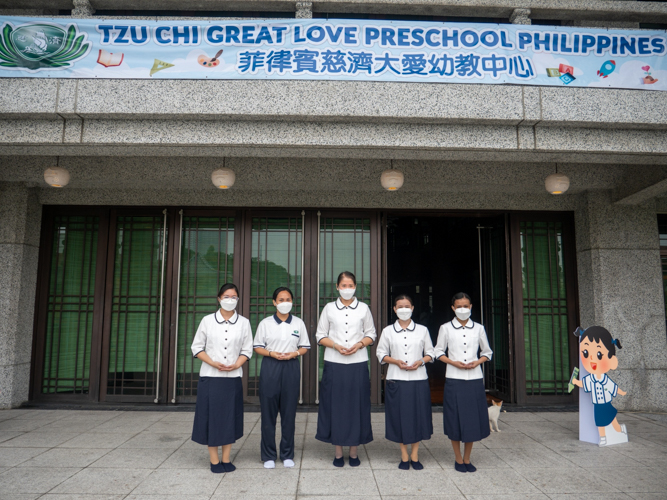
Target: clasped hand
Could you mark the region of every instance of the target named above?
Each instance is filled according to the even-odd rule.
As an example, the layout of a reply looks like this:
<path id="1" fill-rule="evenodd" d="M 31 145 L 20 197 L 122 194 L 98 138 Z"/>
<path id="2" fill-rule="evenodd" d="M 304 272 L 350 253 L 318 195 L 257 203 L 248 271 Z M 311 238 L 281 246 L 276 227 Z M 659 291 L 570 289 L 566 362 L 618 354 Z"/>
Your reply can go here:
<path id="1" fill-rule="evenodd" d="M 421 367 L 423 363 L 423 359 L 419 359 L 412 364 L 409 364 L 400 360 L 398 365 L 401 370 L 411 371 L 416 370 Z"/>
<path id="2" fill-rule="evenodd" d="M 464 363 L 459 361 L 452 361 L 451 364 L 457 368 L 467 370 L 472 369 L 476 367 L 480 364 L 479 360 L 468 363 Z"/>
<path id="3" fill-rule="evenodd" d="M 237 364 L 231 365 L 226 365 L 222 363 L 215 361 L 213 361 L 212 366 L 220 371 L 224 371 L 226 372 L 233 371 L 240 367 L 235 365 Z"/>
<path id="4" fill-rule="evenodd" d="M 346 348 L 338 344 L 334 344 L 334 348 L 341 354 L 345 356 L 348 356 L 353 354 L 357 352 L 360 348 L 361 343 L 357 341 L 352 347 Z"/>
<path id="5" fill-rule="evenodd" d="M 271 351 L 270 355 L 273 359 L 280 360 L 288 360 L 292 359 L 297 356 L 297 353 L 295 352 L 282 353 L 275 351 Z"/>

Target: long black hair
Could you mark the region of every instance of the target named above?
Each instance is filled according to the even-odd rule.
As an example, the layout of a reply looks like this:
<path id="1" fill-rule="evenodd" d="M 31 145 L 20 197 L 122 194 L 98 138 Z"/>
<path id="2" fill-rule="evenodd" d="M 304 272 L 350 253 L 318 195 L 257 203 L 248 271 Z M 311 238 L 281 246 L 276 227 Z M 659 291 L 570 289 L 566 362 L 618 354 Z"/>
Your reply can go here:
<path id="1" fill-rule="evenodd" d="M 280 293 L 284 291 L 288 292 L 290 295 L 293 302 L 294 298 L 292 291 L 287 287 L 281 286 L 276 289 L 273 293 L 273 301 L 277 301 L 277 298 Z"/>
<path id="2" fill-rule="evenodd" d="M 463 292 L 460 292 L 455 294 L 452 298 L 451 305 L 454 306 L 457 300 L 466 299 L 472 304 L 472 303 L 471 299 L 469 295 Z"/>
<path id="3" fill-rule="evenodd" d="M 405 294 L 400 294 L 394 298 L 393 303 L 393 307 L 396 307 L 398 301 L 401 300 L 407 300 L 410 302 L 411 306 L 414 306 L 414 303 L 412 299 L 409 295 Z"/>
<path id="4" fill-rule="evenodd" d="M 616 355 L 616 348 L 622 349 L 620 341 L 613 338 L 609 331 L 602 327 L 598 326 L 591 326 L 580 334 L 581 340 L 587 339 L 595 343 L 602 343 L 608 351 L 608 359 Z"/>
<path id="5" fill-rule="evenodd" d="M 231 283 L 225 283 L 220 289 L 220 290 L 217 296 L 220 297 L 227 291 L 230 290 L 235 290 L 240 299 L 240 294 L 238 288 L 235 284 Z"/>
<path id="6" fill-rule="evenodd" d="M 340 285 L 340 282 L 345 278 L 351 279 L 356 287 L 356 283 L 357 284 L 355 275 L 352 272 L 348 271 L 344 271 L 339 274 L 339 275 L 337 279 L 337 285 Z"/>

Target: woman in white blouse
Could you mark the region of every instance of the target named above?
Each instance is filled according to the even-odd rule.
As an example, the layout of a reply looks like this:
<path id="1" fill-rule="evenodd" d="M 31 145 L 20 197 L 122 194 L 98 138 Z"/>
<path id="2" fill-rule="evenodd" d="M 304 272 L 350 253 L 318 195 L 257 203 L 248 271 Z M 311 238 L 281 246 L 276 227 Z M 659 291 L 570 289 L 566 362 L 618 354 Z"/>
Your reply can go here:
<path id="1" fill-rule="evenodd" d="M 320 387 L 320 399 L 316 439 L 335 445 L 335 458 L 332 464 L 337 467 L 344 467 L 343 446 L 349 446 L 349 465 L 353 467 L 359 466 L 358 446 L 373 441 L 370 412 L 370 385 L 367 347 L 373 344 L 376 338 L 376 332 L 371 313 L 367 305 L 354 298 L 356 287 L 356 277 L 350 272 L 345 271 L 338 276 L 337 287 L 341 298 L 324 306 L 318 325 L 316 335 L 318 344 L 325 347 L 323 375 Z"/>
<path id="2" fill-rule="evenodd" d="M 425 364 L 433 360 L 434 350 L 428 329 L 424 326 L 414 323 L 411 319 L 414 308 L 412 300 L 408 295 L 398 295 L 394 300 L 393 309 L 399 320 L 383 329 L 376 352 L 380 364 L 389 364 L 385 387 L 385 405 L 386 439 L 400 443 L 401 461 L 397 468 L 407 471 L 411 464 L 414 470 L 422 470 L 423 466 L 418 459 L 419 441 L 431 439 L 433 432 L 430 390 Z M 411 453 L 408 455 L 408 444 L 411 444 Z"/>
<path id="3" fill-rule="evenodd" d="M 202 361 L 197 389 L 197 397 L 192 438 L 195 442 L 208 446 L 212 473 L 232 472 L 236 469 L 230 458 L 232 444 L 243 436 L 243 408 L 242 365 L 252 357 L 253 340 L 249 320 L 235 312 L 239 296 L 238 288 L 233 284 L 224 284 L 217 295 L 221 307 L 216 313 L 206 316 L 202 319 L 191 346 L 193 355 Z M 222 461 L 218 456 L 218 447 L 222 447 Z"/>
<path id="4" fill-rule="evenodd" d="M 476 470 L 470 460 L 473 442 L 482 440 L 490 435 L 487 405 L 481 364 L 491 359 L 492 354 L 484 327 L 473 322 L 470 318 L 472 304 L 469 296 L 464 293 L 457 293 L 452 300 L 452 305 L 456 318 L 440 327 L 435 352 L 436 358 L 447 364 L 443 409 L 444 431 L 451 441 L 455 454 L 455 470 L 462 472 L 472 472 Z M 464 456 L 461 456 L 460 441 L 464 442 Z"/>
<path id="5" fill-rule="evenodd" d="M 255 352 L 263 357 L 261 365 L 259 385 L 259 394 L 261 413 L 261 436 L 260 453 L 265 468 L 274 469 L 277 457 L 275 429 L 278 413 L 281 417 L 280 457 L 285 468 L 294 467 L 294 447 L 295 421 L 300 389 L 300 367 L 298 358 L 306 353 L 310 347 L 310 343 L 304 322 L 299 318 L 291 314 L 293 299 L 292 291 L 286 287 L 278 287 L 273 294 L 273 303 L 276 308 L 275 314 L 262 320 L 258 326 L 254 341 Z"/>

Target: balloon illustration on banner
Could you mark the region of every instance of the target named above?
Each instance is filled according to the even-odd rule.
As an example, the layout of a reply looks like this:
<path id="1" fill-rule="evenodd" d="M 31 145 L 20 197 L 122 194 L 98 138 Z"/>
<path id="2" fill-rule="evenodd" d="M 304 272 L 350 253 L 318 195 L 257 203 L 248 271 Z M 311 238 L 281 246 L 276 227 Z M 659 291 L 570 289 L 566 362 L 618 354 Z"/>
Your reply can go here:
<path id="1" fill-rule="evenodd" d="M 607 373 L 618 368 L 617 350 L 622 348 L 620 341 L 612 337 L 609 331 L 599 326 L 592 326 L 585 330 L 579 327 L 574 333 L 579 339 L 580 368 L 575 368 L 568 386 L 568 393 L 576 386 L 583 390 L 580 394 L 580 441 L 595 442 L 591 431 L 594 424 L 597 429 L 597 443 L 600 447 L 628 442 L 627 427 L 617 421 L 617 411 L 612 404 L 612 400 L 618 396 L 624 396 L 628 394 L 617 386 Z M 583 376 L 578 378 L 580 371 Z"/>
<path id="2" fill-rule="evenodd" d="M 270 19 L 216 21 L 186 20 L 71 19 L 0 16 L 0 77 L 43 78 L 182 79 L 219 79 L 328 80 L 425 83 L 499 84 L 667 90 L 667 33 L 663 30 L 613 30 L 560 26 L 347 19 Z"/>

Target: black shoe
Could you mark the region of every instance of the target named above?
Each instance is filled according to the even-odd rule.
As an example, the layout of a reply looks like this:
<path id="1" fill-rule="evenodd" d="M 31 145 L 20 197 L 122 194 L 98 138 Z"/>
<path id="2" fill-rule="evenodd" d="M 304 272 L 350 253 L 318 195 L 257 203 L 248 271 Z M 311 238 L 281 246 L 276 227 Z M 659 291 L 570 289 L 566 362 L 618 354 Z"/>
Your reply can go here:
<path id="1" fill-rule="evenodd" d="M 344 467 L 344 458 L 342 457 L 338 458 L 335 458 L 333 462 L 333 465 L 336 467 Z"/>
<path id="2" fill-rule="evenodd" d="M 466 464 L 464 464 L 467 471 L 468 472 L 474 472 L 477 470 L 475 466 L 474 466 L 470 463 Z"/>
<path id="3" fill-rule="evenodd" d="M 410 461 L 401 461 L 398 466 L 399 469 L 404 470 L 409 470 Z"/>
<path id="4" fill-rule="evenodd" d="M 222 463 L 224 470 L 224 472 L 232 472 L 237 469 L 236 468 L 231 462 L 227 463 Z"/>
<path id="5" fill-rule="evenodd" d="M 416 470 L 421 470 L 425 467 L 418 461 L 410 461 L 410 463 L 413 469 Z"/>
<path id="6" fill-rule="evenodd" d="M 356 467 L 360 466 L 361 462 L 359 458 L 360 457 L 354 457 L 356 458 L 349 457 L 349 465 L 352 467 Z"/>
<path id="7" fill-rule="evenodd" d="M 220 462 L 216 464 L 211 464 L 211 472 L 216 473 L 221 473 L 225 472 L 223 464 Z"/>
<path id="8" fill-rule="evenodd" d="M 467 471 L 466 465 L 462 463 L 460 464 L 456 462 L 455 463 L 455 470 L 459 472 L 466 473 Z"/>

